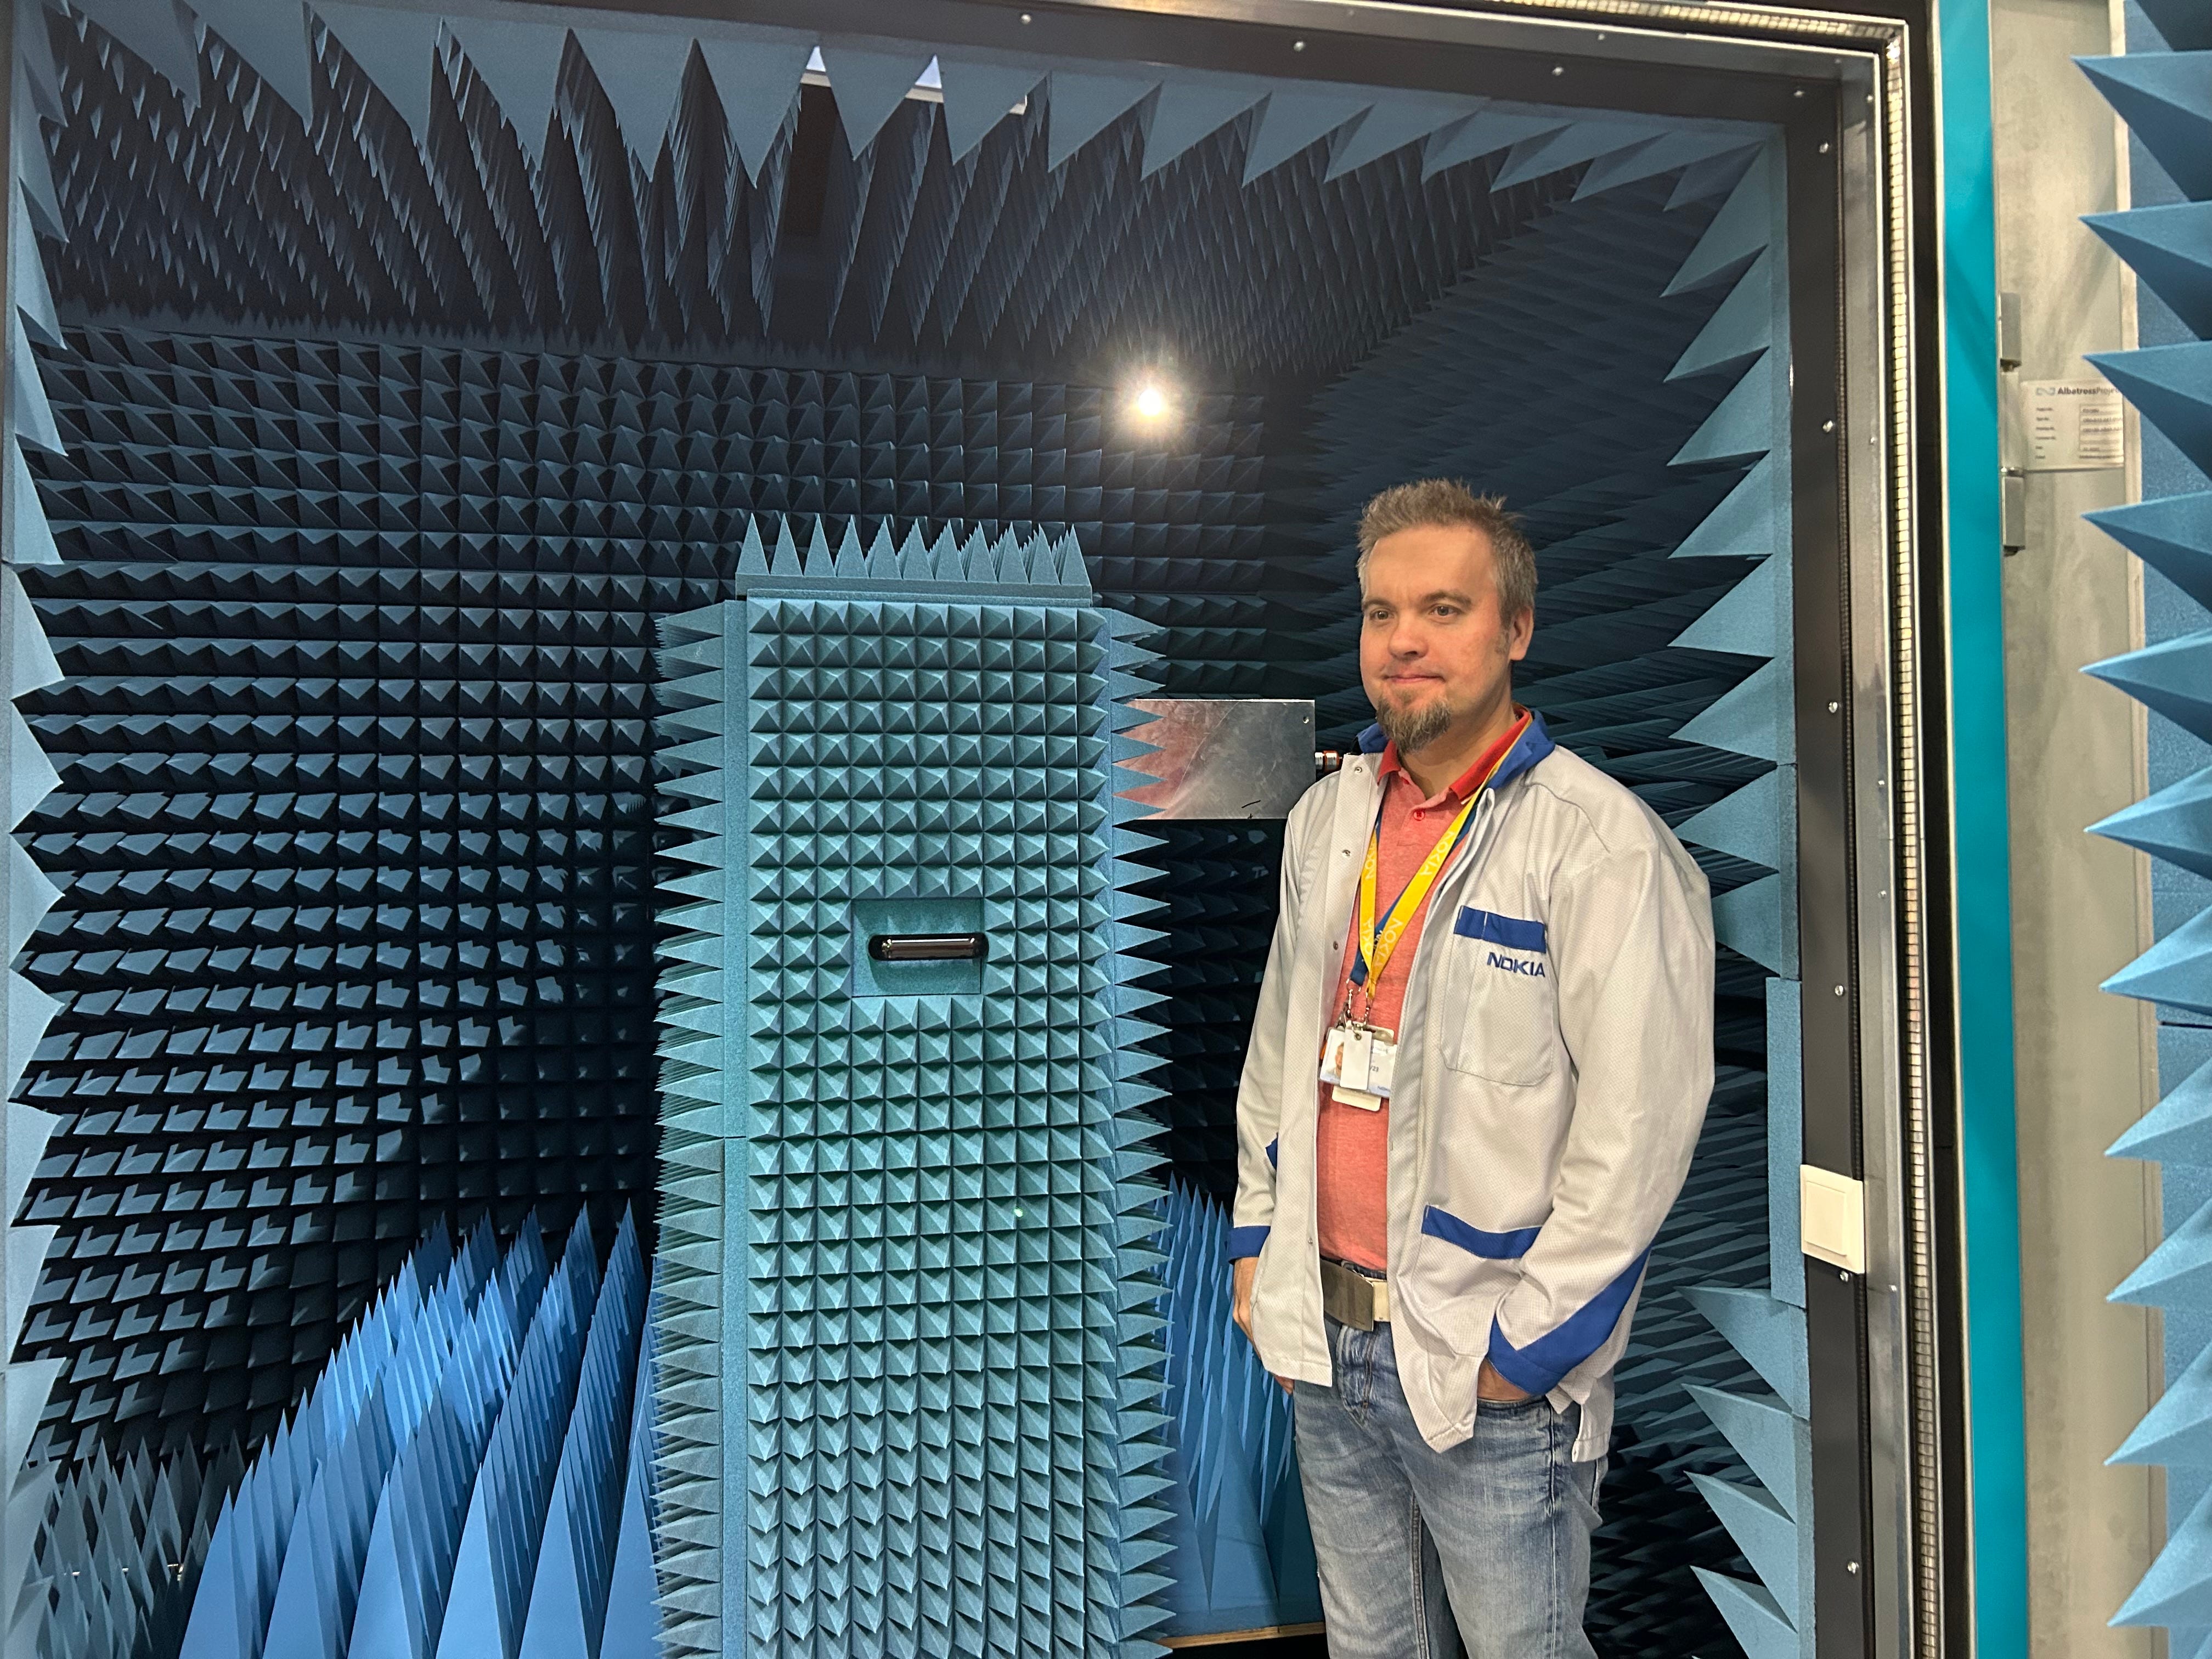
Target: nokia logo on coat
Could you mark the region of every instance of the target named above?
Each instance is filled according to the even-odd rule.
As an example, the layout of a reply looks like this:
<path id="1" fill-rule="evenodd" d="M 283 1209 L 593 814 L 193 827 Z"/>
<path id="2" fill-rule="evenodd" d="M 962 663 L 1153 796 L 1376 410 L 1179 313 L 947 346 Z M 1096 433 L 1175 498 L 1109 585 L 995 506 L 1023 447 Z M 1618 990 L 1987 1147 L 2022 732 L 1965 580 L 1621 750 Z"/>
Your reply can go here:
<path id="1" fill-rule="evenodd" d="M 1522 959 L 1502 955 L 1494 950 L 1486 953 L 1486 965 L 1498 969 L 1532 977 L 1547 977 L 1542 962 Z"/>

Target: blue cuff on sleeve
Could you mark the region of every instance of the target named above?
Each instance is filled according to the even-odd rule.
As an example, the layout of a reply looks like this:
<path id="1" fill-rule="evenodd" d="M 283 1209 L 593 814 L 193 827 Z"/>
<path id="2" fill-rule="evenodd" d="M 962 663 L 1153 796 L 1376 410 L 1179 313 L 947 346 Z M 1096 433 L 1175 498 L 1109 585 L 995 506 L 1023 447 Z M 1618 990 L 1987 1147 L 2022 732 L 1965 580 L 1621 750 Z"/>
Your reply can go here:
<path id="1" fill-rule="evenodd" d="M 1495 1370 L 1512 1385 L 1531 1395 L 1548 1394 L 1567 1375 L 1602 1346 L 1613 1331 L 1627 1301 L 1639 1282 L 1649 1256 L 1648 1249 L 1587 1304 L 1552 1330 L 1519 1348 L 1505 1339 L 1500 1323 L 1494 1318 L 1487 1358 Z"/>
<path id="2" fill-rule="evenodd" d="M 1267 1225 L 1231 1227 L 1229 1238 L 1228 1257 L 1231 1260 L 1256 1256 L 1261 1252 L 1271 1230 Z"/>

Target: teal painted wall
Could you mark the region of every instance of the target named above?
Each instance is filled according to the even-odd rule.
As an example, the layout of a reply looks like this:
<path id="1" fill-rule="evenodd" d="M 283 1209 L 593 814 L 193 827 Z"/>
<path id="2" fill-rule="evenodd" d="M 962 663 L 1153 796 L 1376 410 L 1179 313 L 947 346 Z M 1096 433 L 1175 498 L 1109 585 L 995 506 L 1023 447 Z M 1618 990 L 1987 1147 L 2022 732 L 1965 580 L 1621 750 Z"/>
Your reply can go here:
<path id="1" fill-rule="evenodd" d="M 1937 56 L 1942 259 L 1945 601 L 1947 623 L 1961 1181 L 1965 1231 L 1974 1634 L 1977 1659 L 2005 1659 L 2027 1654 L 2025 1478 L 2017 1147 L 2014 1125 L 2002 592 L 2001 460 L 1997 426 L 1995 240 L 1988 0 L 1941 0 Z"/>

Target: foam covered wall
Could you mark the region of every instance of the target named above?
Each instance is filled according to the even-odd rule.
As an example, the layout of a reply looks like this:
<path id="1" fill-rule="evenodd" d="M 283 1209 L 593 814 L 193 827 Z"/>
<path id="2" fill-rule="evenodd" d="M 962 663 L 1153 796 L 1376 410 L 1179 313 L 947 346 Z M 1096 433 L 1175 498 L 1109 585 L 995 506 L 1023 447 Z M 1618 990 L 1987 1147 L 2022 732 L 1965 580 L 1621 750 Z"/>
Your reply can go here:
<path id="1" fill-rule="evenodd" d="M 2212 260 L 2205 234 L 2212 218 L 2212 22 L 2201 9 L 2168 0 L 2143 0 L 2130 12 L 2126 56 L 2083 60 L 2082 66 L 2130 130 L 2130 209 L 2089 218 L 2088 224 L 2130 267 L 2137 280 L 2139 348 L 2091 358 L 2141 415 L 2142 501 L 2090 517 L 2142 562 L 2145 647 L 2087 669 L 2148 708 L 2148 798 L 2091 828 L 2149 854 L 2156 944 L 2107 981 L 2106 989 L 2154 1005 L 2162 1099 L 2109 1149 L 2112 1156 L 2158 1161 L 2166 1236 L 2112 1297 L 2160 1310 L 2166 1382 L 2161 1397 L 2114 1455 L 2114 1461 L 2163 1466 L 2168 1510 L 2164 1547 L 2113 1622 L 2166 1627 L 2173 1655 L 2201 1656 L 2212 1638 L 2212 1313 L 2206 1269 L 2212 1253 Z"/>
<path id="2" fill-rule="evenodd" d="M 1161 498 L 1095 483 L 1159 460 L 1108 443 L 1098 388 L 82 329 L 46 365 L 67 455 L 42 459 L 43 500 L 67 559 L 38 588 L 69 676 L 29 716 L 62 768 L 62 792 L 25 823 L 30 847 L 70 883 L 25 965 L 65 1010 L 30 1073 L 27 1097 L 70 1109 L 31 1198 L 30 1217 L 58 1228 L 25 1352 L 69 1358 L 44 1437 L 48 1449 L 220 1444 L 265 1433 L 434 1215 L 612 1214 L 653 1182 L 651 644 L 653 622 L 724 593 L 753 525 L 988 526 L 1032 489 L 975 480 L 1008 460 L 1074 480 L 1099 569 L 1131 574 L 1133 545 L 1158 535 L 1168 565 L 1204 562 Z M 1194 410 L 1182 434 L 1192 463 L 1256 447 L 1260 427 L 1226 396 Z M 1163 679 L 1210 690 L 1209 636 Z M 933 477 L 900 518 L 891 474 Z M 1255 494 L 1234 509 L 1253 528 L 1264 509 Z"/>

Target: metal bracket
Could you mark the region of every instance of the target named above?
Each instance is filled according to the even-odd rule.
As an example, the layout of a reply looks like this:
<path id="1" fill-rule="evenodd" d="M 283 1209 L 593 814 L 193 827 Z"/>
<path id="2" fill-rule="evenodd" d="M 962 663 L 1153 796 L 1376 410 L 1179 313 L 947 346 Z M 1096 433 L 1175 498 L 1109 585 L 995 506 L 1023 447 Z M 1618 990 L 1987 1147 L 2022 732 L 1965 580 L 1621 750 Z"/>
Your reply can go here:
<path id="1" fill-rule="evenodd" d="M 2002 555 L 2010 556 L 2023 550 L 2027 544 L 2026 477 L 2021 469 L 2007 467 L 2002 471 L 2001 544 Z"/>

